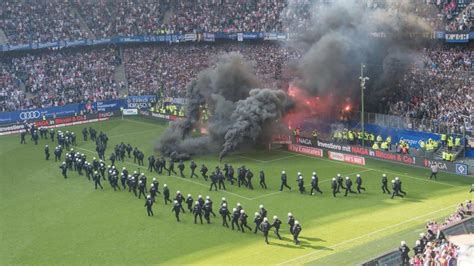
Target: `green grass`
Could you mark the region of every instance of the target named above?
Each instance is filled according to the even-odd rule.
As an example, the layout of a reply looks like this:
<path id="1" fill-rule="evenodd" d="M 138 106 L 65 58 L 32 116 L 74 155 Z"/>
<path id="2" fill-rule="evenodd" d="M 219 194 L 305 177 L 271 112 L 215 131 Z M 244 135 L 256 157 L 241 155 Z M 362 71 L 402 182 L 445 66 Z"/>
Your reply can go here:
<path id="1" fill-rule="evenodd" d="M 227 191 L 208 192 L 209 184 L 202 179 L 186 179 L 148 174 L 148 178 L 159 177 L 160 189 L 165 182 L 173 192 L 179 190 L 196 198 L 198 194 L 211 196 L 215 203 L 215 213 L 221 197 L 226 197 L 232 208 L 239 201 L 251 217 L 260 204 L 264 204 L 270 216 L 278 215 L 285 223 L 282 229 L 284 239 L 280 241 L 271 234 L 270 245 L 265 244 L 260 234 L 242 233 L 222 227 L 220 217 L 213 219 L 211 225 L 195 225 L 189 213 L 182 215 L 182 223 L 177 223 L 169 205 L 165 206 L 161 198 L 154 206 L 155 217 L 146 216 L 144 202 L 123 191 L 114 192 L 106 182 L 103 191 L 95 191 L 92 182 L 71 172 L 68 179 L 63 179 L 56 162 L 43 160 L 43 146 L 51 141 L 41 140 L 38 146 L 32 144 L 20 145 L 18 135 L 0 137 L 0 263 L 4 265 L 17 264 L 215 264 L 283 264 L 352 265 L 398 246 L 400 240 L 407 240 L 410 246 L 428 219 L 441 219 L 453 212 L 456 204 L 470 198 L 468 187 L 472 178 L 440 173 L 438 181 L 428 181 L 428 170 L 367 159 L 367 166 L 356 166 L 287 152 L 282 150 L 237 152 L 223 160 L 236 166 L 244 164 L 256 173 L 261 169 L 266 171 L 268 190 L 261 189 L 258 184 L 258 176 L 254 178 L 254 191 L 227 184 Z M 137 146 L 145 152 L 145 158 L 150 154 L 165 125 L 137 118 L 133 120 L 115 120 L 87 125 L 106 132 L 110 136 L 109 149 L 121 141 Z M 335 200 L 330 193 L 330 179 L 337 173 L 354 177 L 357 172 L 362 174 L 367 192 L 360 195 L 339 196 Z M 409 195 L 405 198 L 392 200 L 380 191 L 380 176 L 384 171 L 392 178 L 399 174 Z M 300 195 L 296 190 L 295 173 L 301 170 L 308 185 L 310 174 L 315 169 L 320 176 L 320 186 L 325 193 L 321 196 Z M 294 246 L 286 224 L 286 214 L 291 211 L 302 224 L 301 246 Z M 82 126 L 66 128 L 79 134 L 77 150 L 88 155 L 89 160 L 95 155 L 93 142 L 83 143 L 80 132 Z M 287 170 L 293 191 L 278 192 L 280 170 Z M 216 155 L 194 158 L 198 164 L 205 163 L 210 169 L 219 163 Z M 129 160 L 124 164 L 117 164 L 133 170 L 139 167 Z"/>

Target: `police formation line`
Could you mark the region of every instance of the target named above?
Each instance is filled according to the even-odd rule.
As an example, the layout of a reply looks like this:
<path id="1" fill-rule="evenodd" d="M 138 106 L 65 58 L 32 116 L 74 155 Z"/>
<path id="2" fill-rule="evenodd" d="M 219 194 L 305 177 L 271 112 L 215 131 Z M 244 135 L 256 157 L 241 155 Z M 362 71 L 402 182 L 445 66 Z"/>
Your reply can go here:
<path id="1" fill-rule="evenodd" d="M 122 142 L 110 157 L 111 165 L 105 166 L 103 159 L 97 159 L 95 156 L 90 164 L 85 154 L 75 152 L 73 147 L 65 155 L 65 159 L 59 167 L 64 178 L 68 178 L 67 171 L 74 171 L 81 176 L 85 174 L 88 179 L 94 182 L 95 189 L 104 189 L 100 181 L 107 179 L 114 191 L 121 190 L 128 191 L 136 197 L 145 199 L 145 206 L 149 217 L 154 215 L 152 207 L 160 193 L 158 179 L 154 177 L 147 192 L 147 178 L 144 173 L 136 172 L 131 173 L 123 166 L 121 173 L 121 187 L 118 180 L 119 172 L 115 165 L 116 159 L 124 161 L 124 149 L 130 159 L 131 144 L 125 145 Z M 213 203 L 208 195 L 205 200 L 200 194 L 195 202 L 190 193 L 186 199 L 179 190 L 172 202 L 168 186 L 163 184 L 163 197 L 165 205 L 172 203 L 172 209 L 178 222 L 180 221 L 180 212 L 185 213 L 183 206 L 184 202 L 189 212 L 194 215 L 194 223 L 203 223 L 203 215 L 207 224 L 211 224 L 211 214 L 216 217 L 212 207 Z M 232 230 L 236 229 L 244 233 L 245 229 L 252 230 L 248 223 L 248 215 L 239 202 L 230 212 L 226 198 L 222 198 L 219 210 L 222 220 L 222 226 L 229 228 L 230 222 Z M 267 210 L 261 204 L 254 218 L 255 227 L 253 231 L 256 235 L 259 230 L 263 233 L 265 241 L 269 245 L 268 236 L 272 228 L 278 239 L 282 239 L 280 235 L 280 229 L 282 221 L 274 215 L 271 223 L 267 217 Z M 86 142 L 90 134 L 91 140 L 96 142 L 96 149 L 100 158 L 104 158 L 104 153 L 108 139 L 105 133 L 100 132 L 99 137 L 94 129 L 90 128 L 83 131 L 83 138 Z M 76 146 L 76 141 L 69 143 L 74 133 L 68 131 L 64 132 L 58 131 L 58 145 L 55 149 L 55 161 L 61 161 L 63 147 Z M 288 212 L 288 220 L 289 230 L 292 235 L 295 244 L 300 244 L 298 237 L 303 228 L 292 214 Z M 143 159 L 139 150 L 135 147 L 134 154 L 134 160 L 143 166 Z M 156 168 L 160 173 L 164 168 L 169 173 L 174 171 L 170 165 L 167 169 L 166 162 Z M 37 132 L 34 125 L 28 125 L 28 131 L 33 135 Z M 45 145 L 45 159 L 49 161 L 50 155 L 48 145 Z M 249 181 L 241 179 L 238 183 L 250 187 Z M 226 166 L 225 171 L 231 173 L 232 166 Z M 216 176 L 220 170 L 216 168 L 211 177 Z M 248 178 L 250 170 L 246 170 L 245 174 L 240 174 Z M 184 169 L 178 165 L 182 176 Z M 23 134 L 21 143 L 26 143 Z M 54 138 L 50 134 L 50 140 L 54 143 Z M 261 182 L 262 187 L 266 188 L 265 182 Z M 154 171 L 154 167 L 150 165 L 149 170 Z M 200 172 L 206 177 L 206 171 Z M 51 134 L 56 134 L 51 129 Z M 197 176 L 193 171 L 192 176 Z M 244 165 L 241 169 L 245 169 Z M 216 182 L 212 183 L 216 186 Z"/>

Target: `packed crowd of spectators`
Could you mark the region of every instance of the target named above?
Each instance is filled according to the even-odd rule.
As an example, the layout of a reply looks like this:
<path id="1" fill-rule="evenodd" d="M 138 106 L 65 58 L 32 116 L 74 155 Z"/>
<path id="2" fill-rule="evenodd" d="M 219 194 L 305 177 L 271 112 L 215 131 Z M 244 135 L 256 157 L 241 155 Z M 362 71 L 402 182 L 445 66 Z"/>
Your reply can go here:
<path id="1" fill-rule="evenodd" d="M 330 2 L 334 0 L 195 0 L 80 0 L 48 0 L 26 1 L 4 0 L 0 12 L 0 28 L 5 32 L 10 44 L 90 38 L 88 28 L 96 38 L 101 38 L 117 36 L 155 35 L 160 34 L 206 32 L 292 32 L 309 27 L 312 10 Z M 464 10 L 457 6 L 456 1 L 448 0 L 415 0 L 413 12 L 427 20 L 433 28 L 440 30 L 469 30 L 472 26 L 470 11 L 472 5 Z M 382 7 L 384 0 L 366 0 L 368 8 Z"/>
<path id="2" fill-rule="evenodd" d="M 422 67 L 413 67 L 397 85 L 393 91 L 396 91 L 397 99 L 390 107 L 390 113 L 396 115 L 410 118 L 414 118 L 421 121 L 432 121 L 436 124 L 463 124 L 466 129 L 470 128 L 472 123 L 470 115 L 474 112 L 474 95 L 473 91 L 474 77 L 472 74 L 474 53 L 470 47 L 446 47 L 436 46 L 435 48 L 424 49 Z"/>
<path id="3" fill-rule="evenodd" d="M 114 82 L 114 71 L 118 60 L 116 49 L 101 48 L 88 51 L 73 51 L 51 52 L 15 57 L 2 57 L 0 66 L 1 76 L 0 84 L 1 92 L 1 111 L 8 111 L 20 109 L 60 106 L 70 103 L 78 103 L 117 98 L 120 85 Z"/>
<path id="4" fill-rule="evenodd" d="M 228 52 L 239 52 L 247 59 L 253 63 L 256 73 L 260 80 L 264 81 L 266 86 L 271 86 L 281 77 L 281 70 L 284 66 L 300 56 L 297 51 L 282 47 L 276 43 L 268 43 L 245 44 L 228 43 L 224 44 L 181 45 L 167 46 L 145 46 L 124 49 L 124 61 L 129 84 L 129 93 L 135 95 L 155 94 L 159 90 L 164 96 L 177 97 L 185 97 L 186 86 L 190 80 L 196 77 L 199 72 L 208 67 L 214 65 L 218 56 Z"/>
<path id="5" fill-rule="evenodd" d="M 10 44 L 21 44 L 33 42 L 45 42 L 61 40 L 69 40 L 87 38 L 87 34 L 81 30 L 78 18 L 71 12 L 69 3 L 63 0 L 42 0 L 34 1 L 34 4 L 30 1 L 3 0 L 1 4 L 0 13 L 0 27 L 6 35 Z"/>
<path id="6" fill-rule="evenodd" d="M 455 213 L 446 218 L 444 222 L 440 225 L 437 222 L 433 221 L 428 222 L 426 226 L 426 233 L 420 233 L 420 238 L 417 240 L 413 249 L 415 255 L 411 257 L 410 264 L 415 266 L 430 265 L 456 265 L 456 259 L 458 256 L 458 247 L 448 241 L 444 235 L 440 231 L 453 224 L 462 220 L 468 216 L 471 216 L 474 210 L 471 200 L 468 200 L 465 205 L 461 203 L 458 206 Z"/>
<path id="7" fill-rule="evenodd" d="M 149 35 L 160 34 L 163 27 L 163 17 L 170 4 L 173 0 L 158 1 L 154 0 L 122 0 L 118 1 L 112 0 L 74 0 L 74 5 L 85 22 L 96 38 L 102 38 L 114 36 Z"/>
<path id="8" fill-rule="evenodd" d="M 468 31 L 472 29 L 472 22 L 470 14 L 470 10 L 473 8 L 473 4 L 469 5 L 465 8 L 458 7 L 458 2 L 451 0 L 427 0 L 427 4 L 436 6 L 438 10 L 436 28 L 437 30 L 454 31 Z M 456 13 L 462 11 L 458 14 Z"/>

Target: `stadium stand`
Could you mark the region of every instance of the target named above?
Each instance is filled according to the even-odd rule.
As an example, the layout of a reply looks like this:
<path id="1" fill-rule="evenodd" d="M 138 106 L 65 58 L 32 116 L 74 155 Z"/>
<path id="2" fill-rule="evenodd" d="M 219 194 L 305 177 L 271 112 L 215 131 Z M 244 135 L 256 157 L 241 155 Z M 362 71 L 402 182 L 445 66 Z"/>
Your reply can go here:
<path id="1" fill-rule="evenodd" d="M 2 75 L 0 85 L 2 89 L 1 93 L 2 97 L 0 104 L 2 111 L 9 111 L 19 109 L 59 106 L 69 103 L 75 103 L 108 99 L 115 99 L 118 95 L 118 86 L 113 79 L 113 72 L 118 60 L 115 49 L 99 48 L 99 49 L 74 51 L 48 52 L 38 54 L 7 57 L 2 57 L 0 67 Z"/>

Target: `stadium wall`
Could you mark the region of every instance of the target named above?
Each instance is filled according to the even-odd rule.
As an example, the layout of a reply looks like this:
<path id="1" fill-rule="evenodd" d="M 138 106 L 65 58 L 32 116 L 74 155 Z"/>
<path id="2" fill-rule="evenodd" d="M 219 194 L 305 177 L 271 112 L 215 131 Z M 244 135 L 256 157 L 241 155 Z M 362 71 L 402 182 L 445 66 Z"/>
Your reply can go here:
<path id="1" fill-rule="evenodd" d="M 374 150 L 368 147 L 358 146 L 325 141 L 297 136 L 292 139 L 292 143 L 296 145 L 311 147 L 327 151 L 329 159 L 337 160 L 355 164 L 365 164 L 365 160 L 360 158 L 369 158 L 394 162 L 402 164 L 425 168 L 430 168 L 431 164 L 436 163 L 440 171 L 462 175 L 470 175 L 474 173 L 469 169 L 468 165 L 463 163 L 451 162 L 433 159 L 429 159 L 425 157 L 409 155 L 410 154 L 402 154 L 394 152 L 390 152 L 379 150 Z"/>

